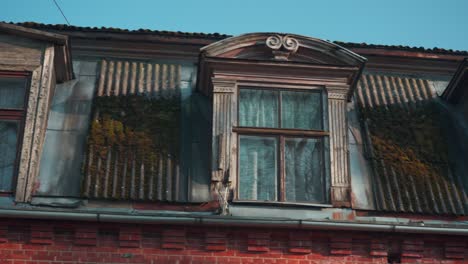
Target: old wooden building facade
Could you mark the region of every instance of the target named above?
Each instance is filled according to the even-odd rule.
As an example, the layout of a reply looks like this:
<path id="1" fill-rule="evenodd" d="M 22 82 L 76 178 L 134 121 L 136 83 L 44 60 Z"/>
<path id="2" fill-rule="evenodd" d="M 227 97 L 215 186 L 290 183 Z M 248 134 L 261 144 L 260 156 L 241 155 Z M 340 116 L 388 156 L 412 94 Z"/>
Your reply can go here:
<path id="1" fill-rule="evenodd" d="M 447 50 L 332 42 L 295 34 L 253 33 L 236 36 L 211 34 L 81 27 L 27 23 L 16 24 L 0 23 L 0 263 L 468 263 L 468 52 Z"/>

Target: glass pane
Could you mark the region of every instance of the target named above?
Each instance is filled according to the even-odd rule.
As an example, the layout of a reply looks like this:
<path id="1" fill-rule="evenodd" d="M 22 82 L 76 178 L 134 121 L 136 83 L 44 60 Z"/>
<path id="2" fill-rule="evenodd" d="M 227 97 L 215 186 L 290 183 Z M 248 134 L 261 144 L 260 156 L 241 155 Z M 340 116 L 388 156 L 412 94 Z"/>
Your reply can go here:
<path id="1" fill-rule="evenodd" d="M 285 140 L 285 152 L 286 190 L 286 200 L 294 202 L 325 202 L 324 188 L 325 190 L 324 172 L 323 151 L 324 153 L 323 139 L 305 138 L 289 138 Z"/>
<path id="2" fill-rule="evenodd" d="M 249 127 L 278 127 L 278 91 L 266 90 L 242 89 L 241 88 L 239 98 L 239 125 Z"/>
<path id="3" fill-rule="evenodd" d="M 0 78 L 0 108 L 15 109 L 19 109 L 23 108 L 24 104 L 25 91 L 26 87 L 26 78 Z"/>
<path id="4" fill-rule="evenodd" d="M 17 134 L 19 127 L 19 121 L 8 121 L 0 120 L 0 191 L 13 191 L 13 179 L 15 166 L 17 138 Z"/>
<path id="5" fill-rule="evenodd" d="M 319 92 L 308 92 L 286 91 L 281 91 L 281 98 L 282 102 L 281 109 L 281 114 L 282 128 L 309 129 L 322 130 L 321 95 Z"/>
<path id="6" fill-rule="evenodd" d="M 277 201 L 277 196 L 277 138 L 250 136 L 240 136 L 239 165 L 239 199 L 244 200 L 260 200 Z"/>

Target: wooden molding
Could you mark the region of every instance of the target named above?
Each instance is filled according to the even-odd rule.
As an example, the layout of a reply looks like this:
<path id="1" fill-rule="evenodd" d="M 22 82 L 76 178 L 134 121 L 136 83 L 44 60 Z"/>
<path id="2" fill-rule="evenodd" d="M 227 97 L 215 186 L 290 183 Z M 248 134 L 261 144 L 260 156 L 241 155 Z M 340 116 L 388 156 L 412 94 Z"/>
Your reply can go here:
<path id="1" fill-rule="evenodd" d="M 49 45 L 43 51 L 43 61 L 41 65 L 26 64 L 22 61 L 12 64 L 0 64 L 0 70 L 13 71 L 25 71 L 31 73 L 30 86 L 28 90 L 28 98 L 25 111 L 25 116 L 23 134 L 21 140 L 20 153 L 16 184 L 15 201 L 20 202 L 29 202 L 35 187 L 35 179 L 39 172 L 40 160 L 44 141 L 48 118 L 50 99 L 54 87 L 56 82 L 54 58 L 55 56 L 55 49 L 54 45 Z"/>
<path id="2" fill-rule="evenodd" d="M 328 93 L 328 99 L 333 99 L 346 100 L 347 98 L 347 94 L 341 93 L 335 93 L 331 92 L 333 93 Z"/>
<path id="3" fill-rule="evenodd" d="M 250 134 L 276 135 L 297 136 L 314 137 L 318 137 L 327 136 L 331 133 L 324 131 L 307 130 L 291 129 L 287 129 L 267 128 L 263 128 L 243 127 L 234 127 L 232 130 L 237 133 Z"/>
<path id="4" fill-rule="evenodd" d="M 347 128 L 346 107 L 347 101 L 343 98 L 337 98 L 341 100 L 329 97 L 328 103 L 329 111 L 330 146 L 330 154 L 331 186 L 331 200 L 332 204 L 342 206 L 350 206 L 350 183 L 349 168 L 348 145 Z M 337 94 L 341 96 L 342 94 Z"/>
<path id="5" fill-rule="evenodd" d="M 213 92 L 216 93 L 234 93 L 234 91 L 235 87 L 222 86 L 218 86 L 216 84 L 213 88 Z"/>
<path id="6" fill-rule="evenodd" d="M 366 59 L 340 46 L 330 42 L 314 38 L 299 35 L 291 34 L 286 35 L 277 33 L 251 33 L 224 39 L 201 48 L 202 54 L 207 57 L 260 60 L 267 61 L 272 59 L 280 61 L 288 61 L 327 65 L 337 65 L 361 67 Z"/>

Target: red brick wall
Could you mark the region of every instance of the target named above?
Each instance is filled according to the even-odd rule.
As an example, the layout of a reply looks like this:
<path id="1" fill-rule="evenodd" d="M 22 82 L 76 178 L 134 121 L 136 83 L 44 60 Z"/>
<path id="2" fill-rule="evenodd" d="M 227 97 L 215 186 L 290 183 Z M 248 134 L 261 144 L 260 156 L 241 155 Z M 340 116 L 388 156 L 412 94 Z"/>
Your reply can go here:
<path id="1" fill-rule="evenodd" d="M 0 263 L 150 263 L 284 263 L 288 264 L 331 263 L 353 264 L 358 263 L 387 263 L 388 258 L 401 258 L 401 263 L 468 263 L 468 239 L 461 237 L 352 232 L 330 232 L 278 229 L 181 226 L 154 225 L 103 224 L 76 222 L 18 220 L 0 220 Z"/>

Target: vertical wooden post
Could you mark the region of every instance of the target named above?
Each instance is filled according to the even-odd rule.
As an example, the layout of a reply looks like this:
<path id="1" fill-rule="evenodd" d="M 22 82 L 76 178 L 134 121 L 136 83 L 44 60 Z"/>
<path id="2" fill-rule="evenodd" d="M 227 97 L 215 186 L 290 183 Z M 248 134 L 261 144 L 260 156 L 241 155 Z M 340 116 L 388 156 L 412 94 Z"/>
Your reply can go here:
<path id="1" fill-rule="evenodd" d="M 348 149 L 346 107 L 347 89 L 333 88 L 327 87 L 328 93 L 328 103 L 330 139 L 330 159 L 331 163 L 330 167 L 331 179 L 331 203 L 336 207 L 350 207 L 350 181 L 349 172 Z"/>
<path id="2" fill-rule="evenodd" d="M 232 128 L 237 123 L 237 117 L 235 109 L 236 93 L 235 88 L 236 82 L 217 78 L 212 78 L 213 88 L 213 105 L 212 128 L 212 166 L 212 174 L 211 178 L 212 182 L 212 190 L 215 197 L 216 197 L 219 184 L 226 181 L 231 181 L 230 172 L 231 172 L 232 142 L 233 135 Z"/>
<path id="3" fill-rule="evenodd" d="M 18 202 L 30 202 L 35 184 L 36 177 L 39 173 L 40 162 L 49 112 L 50 97 L 52 96 L 51 92 L 55 86 L 54 53 L 54 46 L 47 46 L 44 51 L 44 57 L 42 66 L 33 71 L 26 112 L 26 117 L 21 154 L 19 171 L 18 175 L 15 199 Z"/>

